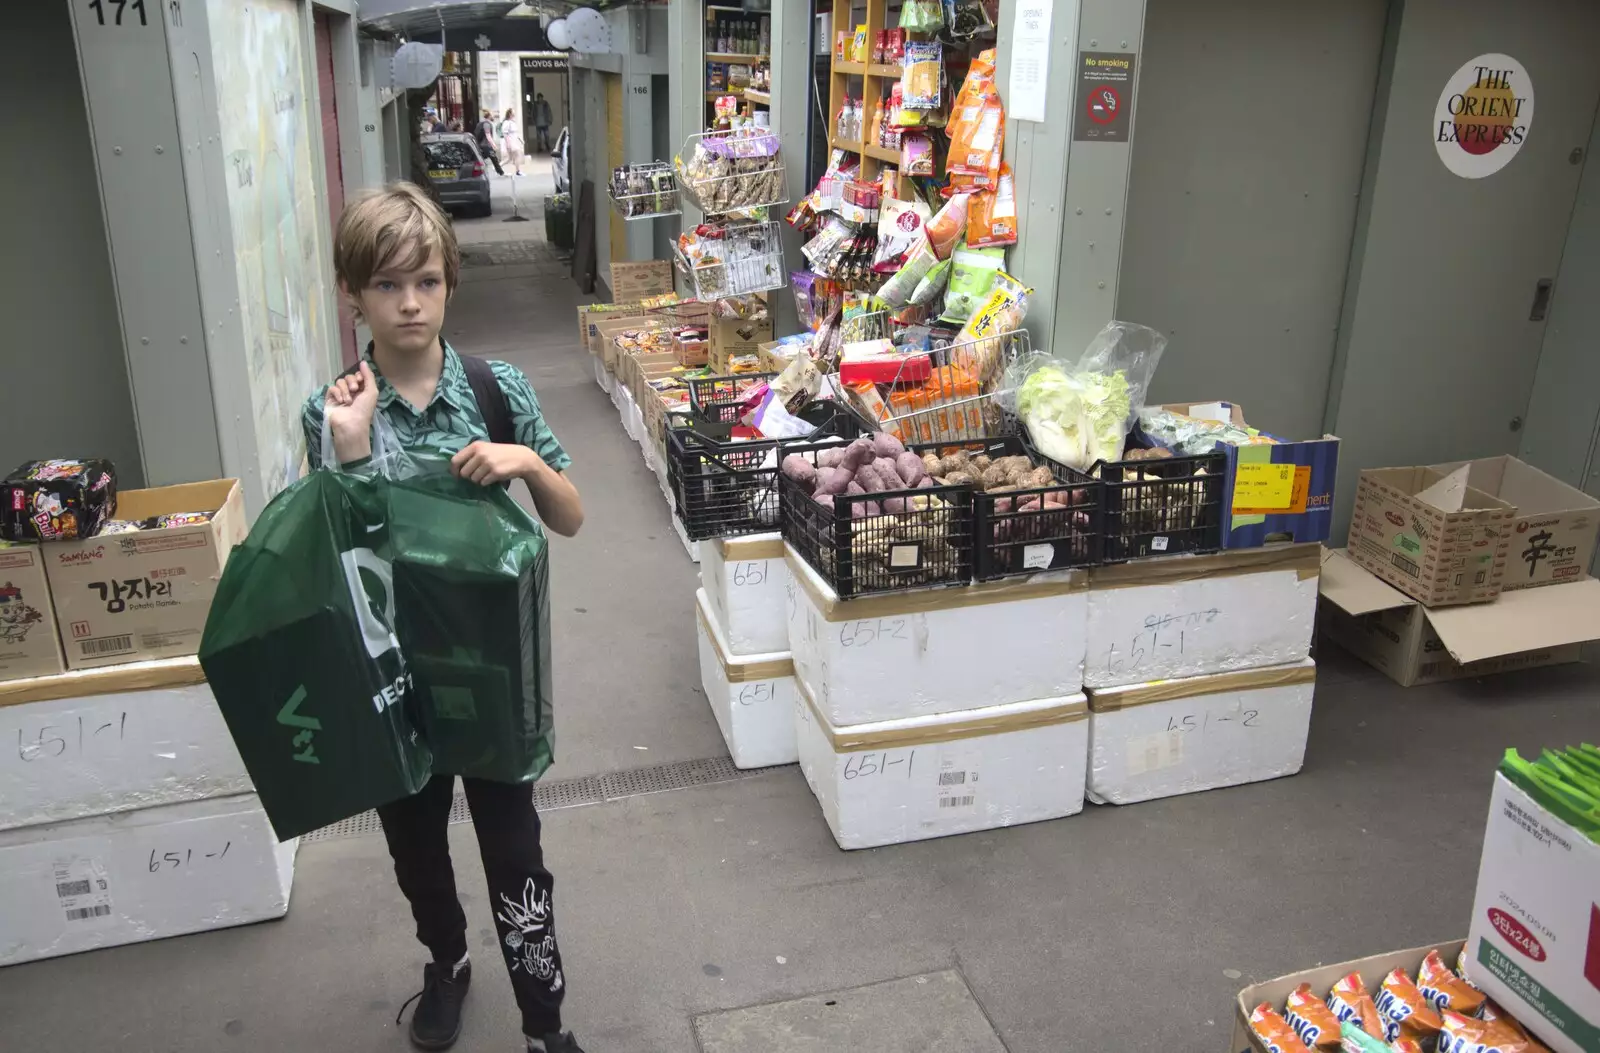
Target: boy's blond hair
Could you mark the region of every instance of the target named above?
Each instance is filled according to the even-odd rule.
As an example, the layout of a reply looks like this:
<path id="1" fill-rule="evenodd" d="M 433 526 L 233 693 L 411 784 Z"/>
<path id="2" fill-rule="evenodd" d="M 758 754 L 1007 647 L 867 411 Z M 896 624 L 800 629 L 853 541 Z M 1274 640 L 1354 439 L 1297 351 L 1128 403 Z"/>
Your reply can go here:
<path id="1" fill-rule="evenodd" d="M 460 267 L 460 249 L 449 218 L 417 185 L 399 180 L 378 191 L 371 192 L 345 205 L 335 235 L 334 262 L 337 278 L 355 296 L 367 288 L 376 272 L 391 267 L 409 270 L 422 266 L 435 249 L 442 259 L 447 296 L 455 291 Z"/>

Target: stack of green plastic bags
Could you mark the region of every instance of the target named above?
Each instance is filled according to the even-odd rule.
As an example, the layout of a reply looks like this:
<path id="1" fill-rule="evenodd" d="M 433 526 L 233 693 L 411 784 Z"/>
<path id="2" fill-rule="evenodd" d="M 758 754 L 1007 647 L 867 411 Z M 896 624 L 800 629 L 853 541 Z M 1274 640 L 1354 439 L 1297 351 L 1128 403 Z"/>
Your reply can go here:
<path id="1" fill-rule="evenodd" d="M 1586 743 L 1559 752 L 1546 749 L 1533 761 L 1523 759 L 1514 748 L 1507 750 L 1499 768 L 1500 772 L 1545 808 L 1593 841 L 1600 843 L 1600 748 Z"/>

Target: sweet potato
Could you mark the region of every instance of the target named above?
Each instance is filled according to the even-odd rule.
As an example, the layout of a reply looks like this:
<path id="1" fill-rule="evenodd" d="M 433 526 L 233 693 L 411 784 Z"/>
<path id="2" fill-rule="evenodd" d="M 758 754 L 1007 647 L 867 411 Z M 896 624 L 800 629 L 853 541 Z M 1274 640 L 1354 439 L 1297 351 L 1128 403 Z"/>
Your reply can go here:
<path id="1" fill-rule="evenodd" d="M 1013 510 L 1014 499 L 1010 497 L 1000 497 L 995 499 L 994 508 L 996 513 L 1009 513 Z"/>
<path id="2" fill-rule="evenodd" d="M 865 494 L 867 491 L 857 482 L 853 478 L 848 483 L 844 493 L 851 496 Z"/>
<path id="3" fill-rule="evenodd" d="M 844 456 L 845 448 L 840 445 L 819 451 L 817 455 L 817 467 L 822 468 L 834 468 L 840 465 Z"/>
<path id="4" fill-rule="evenodd" d="M 782 459 L 781 468 L 783 475 L 809 490 L 815 490 L 818 479 L 818 473 L 816 467 L 802 455 L 796 453 L 788 455 Z"/>
<path id="5" fill-rule="evenodd" d="M 847 447 L 843 455 L 842 465 L 853 472 L 862 465 L 873 460 L 875 456 L 874 445 L 872 438 L 863 437 L 855 440 Z"/>
<path id="6" fill-rule="evenodd" d="M 876 455 L 876 457 L 894 459 L 906 452 L 904 445 L 896 436 L 886 432 L 877 432 L 872 439 Z"/>
<path id="7" fill-rule="evenodd" d="M 898 474 L 903 483 L 908 487 L 915 487 L 927 474 L 923 460 L 914 453 L 904 452 L 897 457 L 894 462 Z"/>
<path id="8" fill-rule="evenodd" d="M 834 506 L 834 494 L 818 494 L 813 498 L 816 503 L 826 509 L 833 510 Z"/>
<path id="9" fill-rule="evenodd" d="M 887 514 L 902 514 L 908 511 L 907 504 L 907 499 L 902 497 L 894 497 L 886 499 L 882 503 L 883 511 Z"/>
<path id="10" fill-rule="evenodd" d="M 852 506 L 852 518 L 857 519 L 876 517 L 882 514 L 881 506 L 876 502 L 860 502 Z"/>
<path id="11" fill-rule="evenodd" d="M 930 488 L 938 485 L 938 481 L 931 475 L 925 475 L 916 483 L 916 488 Z"/>
<path id="12" fill-rule="evenodd" d="M 841 467 L 819 469 L 815 493 L 819 495 L 824 494 L 837 494 L 845 492 L 852 480 L 852 473 Z"/>
<path id="13" fill-rule="evenodd" d="M 885 489 L 898 489 L 902 487 L 903 481 L 900 476 L 895 458 L 884 457 L 880 456 L 872 463 L 885 485 Z"/>
<path id="14" fill-rule="evenodd" d="M 1017 512 L 1030 512 L 1039 511 L 1042 507 L 1042 502 L 1039 496 L 1035 495 L 1029 497 L 1023 498 L 1016 507 Z"/>

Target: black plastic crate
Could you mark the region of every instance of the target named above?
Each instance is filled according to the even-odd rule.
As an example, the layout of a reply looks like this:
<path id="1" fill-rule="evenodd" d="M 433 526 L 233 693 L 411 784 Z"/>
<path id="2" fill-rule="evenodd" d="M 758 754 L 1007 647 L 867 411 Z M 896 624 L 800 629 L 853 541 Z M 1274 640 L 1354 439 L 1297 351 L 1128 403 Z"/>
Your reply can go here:
<path id="1" fill-rule="evenodd" d="M 753 389 L 759 384 L 778 377 L 777 373 L 753 373 L 694 378 L 685 381 L 689 392 L 691 414 L 697 420 L 710 423 L 734 423 L 738 420 L 740 408 Z"/>
<path id="2" fill-rule="evenodd" d="M 779 485 L 783 537 L 832 587 L 841 599 L 931 587 L 969 584 L 973 573 L 973 491 L 966 486 L 936 486 L 852 495 L 836 494 L 831 508 L 815 501 L 806 487 L 780 472 Z M 797 444 L 783 448 L 783 457 L 798 453 L 815 467 L 818 455 L 838 444 Z M 901 502 L 900 510 L 886 511 L 888 502 Z M 915 453 L 933 447 L 909 447 Z"/>
<path id="3" fill-rule="evenodd" d="M 1119 563 L 1139 558 L 1186 553 L 1206 553 L 1220 550 L 1223 536 L 1223 501 L 1227 459 L 1223 452 L 1154 459 L 1126 459 L 1114 462 L 1097 461 L 1086 474 L 1102 486 L 1101 519 L 1103 538 L 1102 563 Z M 1035 455 L 1060 475 L 1073 470 L 1039 453 L 1028 444 Z"/>
<path id="4" fill-rule="evenodd" d="M 975 578 L 982 582 L 1043 571 L 1089 566 L 1102 562 L 1104 549 L 1104 485 L 1087 475 L 1041 457 L 1015 436 L 987 440 L 982 451 L 992 458 L 1023 455 L 1035 465 L 1048 468 L 1057 480 L 1051 485 L 998 493 L 974 492 Z"/>
<path id="5" fill-rule="evenodd" d="M 774 531 L 779 528 L 778 465 L 788 446 L 832 435 L 849 440 L 870 431 L 868 426 L 843 404 L 818 400 L 798 414 L 817 428 L 810 436 L 798 440 L 734 439 L 732 433 L 737 423 L 701 421 L 673 413 L 665 433 L 669 487 L 674 498 L 675 510 L 690 541 Z"/>

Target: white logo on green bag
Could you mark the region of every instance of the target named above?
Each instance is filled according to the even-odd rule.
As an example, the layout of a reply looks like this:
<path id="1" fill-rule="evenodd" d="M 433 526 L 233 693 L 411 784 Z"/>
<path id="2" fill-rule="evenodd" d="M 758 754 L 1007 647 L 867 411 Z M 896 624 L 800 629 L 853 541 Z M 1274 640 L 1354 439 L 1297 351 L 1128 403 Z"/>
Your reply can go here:
<path id="1" fill-rule="evenodd" d="M 341 553 L 340 557 L 354 609 L 361 627 L 364 643 L 371 657 L 376 658 L 389 651 L 399 649 L 399 643 L 392 629 L 395 618 L 392 568 L 389 562 L 380 558 L 370 548 L 356 548 Z M 379 590 L 374 596 L 373 586 Z"/>

